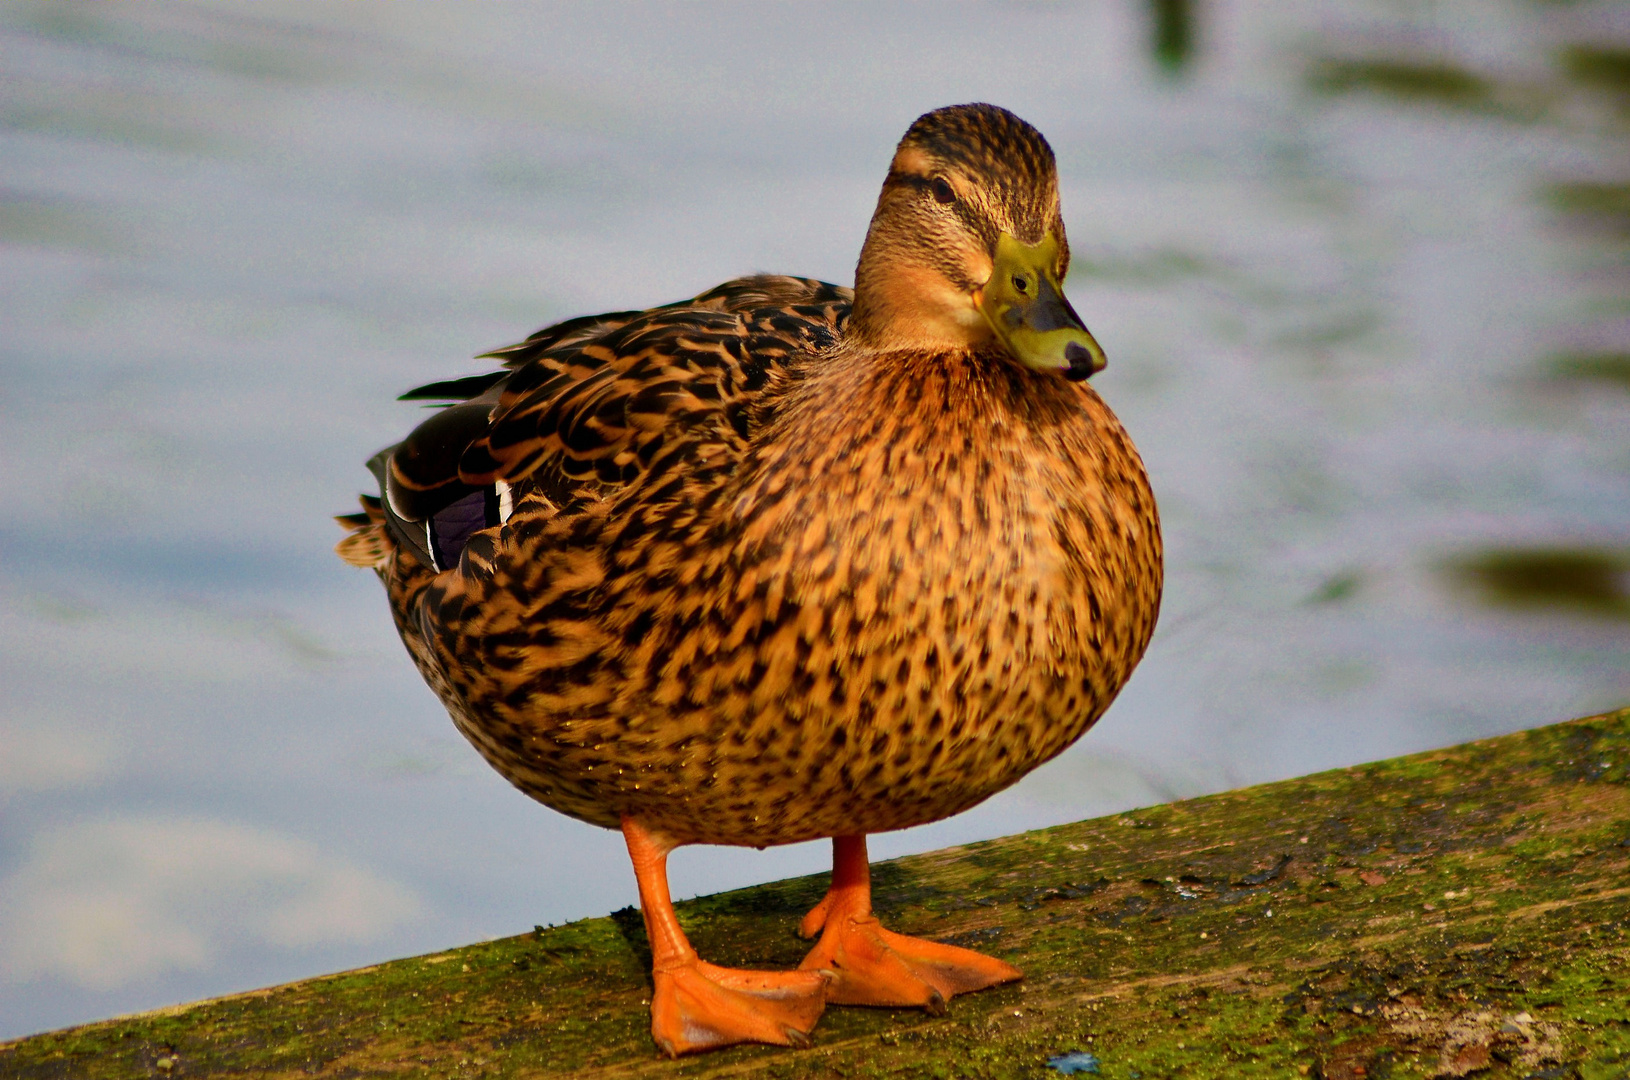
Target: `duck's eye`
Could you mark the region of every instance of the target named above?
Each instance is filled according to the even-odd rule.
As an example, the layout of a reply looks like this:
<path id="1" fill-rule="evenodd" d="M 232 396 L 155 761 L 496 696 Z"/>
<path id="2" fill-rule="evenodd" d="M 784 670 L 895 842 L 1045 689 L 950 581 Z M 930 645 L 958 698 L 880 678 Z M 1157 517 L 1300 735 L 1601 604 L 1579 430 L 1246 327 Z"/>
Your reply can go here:
<path id="1" fill-rule="evenodd" d="M 942 177 L 935 177 L 930 184 L 932 194 L 937 202 L 948 205 L 954 202 L 956 197 L 951 185 Z"/>
<path id="2" fill-rule="evenodd" d="M 1014 275 L 1012 279 L 1012 283 L 1016 291 L 1022 294 L 1027 294 L 1029 290 L 1029 283 L 1028 278 L 1022 275 Z"/>

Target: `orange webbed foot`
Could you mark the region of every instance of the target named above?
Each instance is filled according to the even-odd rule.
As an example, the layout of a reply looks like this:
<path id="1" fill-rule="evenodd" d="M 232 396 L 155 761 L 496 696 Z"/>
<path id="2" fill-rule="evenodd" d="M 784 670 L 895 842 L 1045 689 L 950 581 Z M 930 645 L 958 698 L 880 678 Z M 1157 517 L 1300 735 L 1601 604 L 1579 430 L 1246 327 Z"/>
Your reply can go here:
<path id="1" fill-rule="evenodd" d="M 818 971 L 771 972 L 729 969 L 697 959 L 654 973 L 655 991 L 652 1002 L 652 1035 L 664 1052 L 673 1056 L 747 1042 L 804 1047 L 811 1045 L 810 1033 L 824 1010 L 828 975 Z"/>
<path id="2" fill-rule="evenodd" d="M 805 916 L 798 930 L 804 937 L 822 936 L 800 966 L 805 970 L 830 972 L 832 979 L 825 998 L 831 1004 L 922 1007 L 934 1014 L 942 1013 L 950 997 L 1021 979 L 1022 972 L 1004 961 L 967 949 L 898 934 L 883 928 L 871 912 L 868 868 L 863 837 L 837 837 L 835 843 L 833 884 L 823 900 Z"/>
<path id="3" fill-rule="evenodd" d="M 1021 979 L 1023 972 L 1001 960 L 966 949 L 899 934 L 885 929 L 872 915 L 829 915 L 820 941 L 801 964 L 802 969 L 830 971 L 834 977 L 826 995 L 831 1004 L 921 1007 L 936 1015 L 945 1012 L 945 1002 L 954 996 Z"/>
<path id="4" fill-rule="evenodd" d="M 653 1037 L 664 1053 L 674 1056 L 748 1042 L 804 1047 L 811 1045 L 810 1033 L 824 1010 L 829 974 L 817 971 L 769 972 L 724 968 L 701 961 L 683 932 L 673 908 L 667 880 L 666 859 L 675 842 L 631 817 L 621 822 L 641 897 L 641 910 L 652 952 L 654 989 L 651 1005 Z"/>

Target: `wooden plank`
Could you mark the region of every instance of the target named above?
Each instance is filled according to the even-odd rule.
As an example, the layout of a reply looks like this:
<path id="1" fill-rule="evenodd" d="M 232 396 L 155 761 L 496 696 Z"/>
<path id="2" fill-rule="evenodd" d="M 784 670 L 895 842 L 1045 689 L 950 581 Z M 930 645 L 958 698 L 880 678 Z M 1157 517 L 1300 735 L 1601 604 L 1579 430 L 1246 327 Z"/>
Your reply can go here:
<path id="1" fill-rule="evenodd" d="M 879 864 L 875 869 L 877 909 L 892 928 L 983 948 L 1024 968 L 1024 983 L 957 999 L 942 1019 L 908 1011 L 830 1008 L 806 1052 L 748 1046 L 674 1062 L 659 1058 L 647 1034 L 646 942 L 635 910 L 437 954 L 0 1044 L 0 1075 L 10 1078 L 174 1076 L 728 1077 L 1059 1077 L 1048 1061 L 1065 1057 L 1101 1077 L 1527 1077 L 1630 1078 L 1630 709 L 1452 748 L 1113 816 Z M 806 949 L 792 928 L 825 888 L 819 877 L 780 882 L 680 904 L 682 922 L 705 958 L 739 966 L 792 967 Z"/>

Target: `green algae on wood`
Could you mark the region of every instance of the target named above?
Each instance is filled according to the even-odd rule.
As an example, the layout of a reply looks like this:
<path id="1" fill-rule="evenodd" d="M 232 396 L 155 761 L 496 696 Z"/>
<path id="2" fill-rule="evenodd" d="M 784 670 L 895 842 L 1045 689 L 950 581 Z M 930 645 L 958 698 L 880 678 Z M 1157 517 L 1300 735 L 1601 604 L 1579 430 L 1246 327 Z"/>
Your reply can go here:
<path id="1" fill-rule="evenodd" d="M 747 1046 L 675 1062 L 659 1059 L 647 1035 L 648 981 L 643 933 L 632 911 L 424 957 L 0 1044 L 0 1077 L 459 1076 L 1051 1077 L 1048 1059 L 1090 1053 L 1101 1077 L 1575 1077 L 1585 1080 L 1630 1077 L 1630 710 L 1495 739 L 882 863 L 875 868 L 876 906 L 893 928 L 980 947 L 1025 968 L 1024 983 L 954 1000 L 946 1017 L 879 1009 L 830 1008 L 805 1052 Z M 703 955 L 721 964 L 793 966 L 807 947 L 791 930 L 825 886 L 813 876 L 681 903 L 680 918 Z"/>

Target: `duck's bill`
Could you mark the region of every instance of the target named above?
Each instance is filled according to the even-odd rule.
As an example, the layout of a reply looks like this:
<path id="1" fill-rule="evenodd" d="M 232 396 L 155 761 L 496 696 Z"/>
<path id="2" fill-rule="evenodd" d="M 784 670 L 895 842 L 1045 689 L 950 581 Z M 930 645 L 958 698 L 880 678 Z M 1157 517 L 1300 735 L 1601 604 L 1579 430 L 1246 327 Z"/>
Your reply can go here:
<path id="1" fill-rule="evenodd" d="M 1058 244 L 1051 232 L 1037 245 L 1027 245 L 1005 232 L 998 239 L 991 278 L 983 288 L 978 306 L 1000 341 L 1017 360 L 1034 369 L 1056 371 L 1073 380 L 1082 380 L 1106 368 L 1105 354 L 1062 293 L 1061 284 L 1056 275 Z"/>

